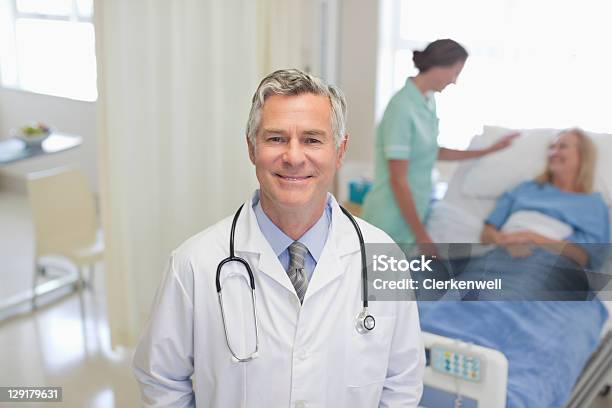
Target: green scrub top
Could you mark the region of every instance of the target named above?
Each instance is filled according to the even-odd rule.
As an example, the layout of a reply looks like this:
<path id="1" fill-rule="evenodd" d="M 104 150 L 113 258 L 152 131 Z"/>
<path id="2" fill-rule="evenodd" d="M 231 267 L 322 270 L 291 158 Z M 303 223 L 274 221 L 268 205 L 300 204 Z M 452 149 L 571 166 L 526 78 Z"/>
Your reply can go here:
<path id="1" fill-rule="evenodd" d="M 417 88 L 411 78 L 408 78 L 404 87 L 393 96 L 386 109 L 377 130 L 375 150 L 375 178 L 373 186 L 365 199 L 362 215 L 364 219 L 388 233 L 397 243 L 412 243 L 416 240 L 411 229 L 404 219 L 394 197 L 389 178 L 388 159 L 409 160 L 408 170 L 406 175 L 419 218 L 423 221 L 427 213 L 432 187 L 432 172 L 439 150 L 437 139 L 439 129 L 434 96 L 425 97 Z"/>

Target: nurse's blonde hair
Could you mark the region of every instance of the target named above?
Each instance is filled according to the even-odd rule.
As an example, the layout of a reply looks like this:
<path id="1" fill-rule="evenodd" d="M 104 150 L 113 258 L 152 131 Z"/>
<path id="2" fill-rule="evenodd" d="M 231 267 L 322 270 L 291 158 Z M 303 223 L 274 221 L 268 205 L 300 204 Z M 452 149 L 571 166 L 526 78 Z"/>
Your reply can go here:
<path id="1" fill-rule="evenodd" d="M 578 192 L 587 193 L 592 192 L 594 183 L 594 177 L 596 157 L 596 149 L 590 137 L 582 130 L 578 128 L 572 128 L 561 131 L 558 135 L 567 134 L 572 134 L 576 136 L 578 141 L 578 151 L 580 162 L 578 173 L 576 180 L 576 188 Z M 553 182 L 553 176 L 547 165 L 546 169 L 539 175 L 534 180 L 541 184 Z"/>

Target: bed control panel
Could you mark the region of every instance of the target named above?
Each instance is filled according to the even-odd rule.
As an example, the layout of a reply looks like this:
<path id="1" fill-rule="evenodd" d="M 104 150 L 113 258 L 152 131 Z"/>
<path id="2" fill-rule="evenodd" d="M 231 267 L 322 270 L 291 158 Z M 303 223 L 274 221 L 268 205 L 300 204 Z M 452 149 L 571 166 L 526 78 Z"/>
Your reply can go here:
<path id="1" fill-rule="evenodd" d="M 438 346 L 433 346 L 429 352 L 429 362 L 431 367 L 436 371 L 465 380 L 479 383 L 482 379 L 482 359 L 478 356 L 473 354 Z"/>

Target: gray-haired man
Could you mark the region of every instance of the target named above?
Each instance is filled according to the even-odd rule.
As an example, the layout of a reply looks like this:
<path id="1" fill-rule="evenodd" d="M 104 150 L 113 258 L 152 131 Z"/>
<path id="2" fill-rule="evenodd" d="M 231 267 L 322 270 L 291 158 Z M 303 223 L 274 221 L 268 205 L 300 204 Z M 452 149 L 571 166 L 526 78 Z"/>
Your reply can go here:
<path id="1" fill-rule="evenodd" d="M 136 351 L 134 362 L 135 373 L 140 383 L 144 406 L 184 407 L 198 405 L 206 407 L 416 407 L 421 396 L 424 358 L 416 304 L 412 302 L 370 302 L 368 312 L 376 318 L 373 330 L 356 330 L 357 317 L 362 310 L 360 245 L 355 227 L 328 192 L 347 147 L 345 100 L 340 90 L 298 70 L 283 70 L 272 73 L 263 80 L 255 93 L 247 127 L 247 145 L 261 187 L 238 212 L 190 239 L 173 252 L 166 275 L 157 294 L 151 317 Z M 393 243 L 385 233 L 360 220 L 356 220 L 366 242 Z"/>

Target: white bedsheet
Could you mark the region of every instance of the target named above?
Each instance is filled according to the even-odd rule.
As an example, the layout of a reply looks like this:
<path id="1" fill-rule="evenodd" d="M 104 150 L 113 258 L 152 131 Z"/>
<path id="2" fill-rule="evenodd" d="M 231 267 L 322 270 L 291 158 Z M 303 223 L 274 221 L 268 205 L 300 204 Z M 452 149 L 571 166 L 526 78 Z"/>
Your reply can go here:
<path id="1" fill-rule="evenodd" d="M 510 233 L 515 232 L 528 231 L 533 232 L 551 239 L 558 240 L 563 240 L 572 234 L 573 228 L 569 225 L 555 218 L 549 216 L 537 211 L 517 211 L 511 215 L 502 227 L 502 231 Z"/>

